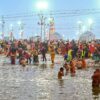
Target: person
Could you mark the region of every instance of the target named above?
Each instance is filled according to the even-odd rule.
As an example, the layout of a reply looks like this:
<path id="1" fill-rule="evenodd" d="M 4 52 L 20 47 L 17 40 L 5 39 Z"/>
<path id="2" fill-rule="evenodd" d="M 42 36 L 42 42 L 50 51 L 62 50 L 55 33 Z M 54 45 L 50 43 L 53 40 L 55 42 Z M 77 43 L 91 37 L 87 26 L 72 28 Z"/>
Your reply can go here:
<path id="1" fill-rule="evenodd" d="M 61 54 L 61 48 L 59 46 L 57 50 L 58 54 Z"/>
<path id="2" fill-rule="evenodd" d="M 93 57 L 94 51 L 95 53 L 95 47 L 93 43 L 89 43 L 89 46 L 88 49 L 89 47 L 90 57 Z"/>
<path id="3" fill-rule="evenodd" d="M 100 61 L 100 54 L 98 49 L 96 47 L 96 49 L 93 55 L 93 61 L 94 59 L 96 64 L 97 63 Z"/>
<path id="4" fill-rule="evenodd" d="M 20 59 L 22 57 L 23 53 L 23 49 L 22 48 L 18 48 L 18 58 Z"/>
<path id="5" fill-rule="evenodd" d="M 11 64 L 14 65 L 15 65 L 16 61 L 16 49 L 14 47 L 10 49 L 10 54 L 9 52 L 10 56 Z"/>
<path id="6" fill-rule="evenodd" d="M 70 67 L 68 63 L 67 65 L 66 61 L 65 64 L 62 66 L 65 68 L 66 72 L 67 75 L 68 72 Z"/>
<path id="7" fill-rule="evenodd" d="M 52 63 L 54 63 L 55 55 L 55 50 L 53 46 L 51 46 L 50 49 L 51 55 L 51 59 Z"/>
<path id="8" fill-rule="evenodd" d="M 41 50 L 41 52 L 43 60 L 44 61 L 46 62 L 47 61 L 46 56 L 46 48 L 43 46 Z"/>
<path id="9" fill-rule="evenodd" d="M 87 44 L 85 44 L 84 47 L 85 54 L 85 58 L 88 58 L 89 49 Z"/>
<path id="10" fill-rule="evenodd" d="M 85 53 L 86 53 L 84 48 L 81 52 L 81 58 L 85 58 Z"/>
<path id="11" fill-rule="evenodd" d="M 100 87 L 100 69 L 96 69 L 92 77 L 92 86 L 95 87 Z"/>
<path id="12" fill-rule="evenodd" d="M 31 56 L 28 51 L 24 51 L 23 56 L 24 54 L 24 56 L 27 60 L 27 64 L 30 63 L 31 65 Z"/>
<path id="13" fill-rule="evenodd" d="M 77 68 L 78 69 L 82 69 L 82 63 L 81 59 L 78 58 L 77 61 L 77 66 L 76 64 Z"/>
<path id="14" fill-rule="evenodd" d="M 82 69 L 86 69 L 86 62 L 84 58 L 82 60 Z"/>
<path id="15" fill-rule="evenodd" d="M 73 45 L 72 51 L 73 50 L 72 54 L 72 58 L 76 58 L 77 54 L 78 48 L 75 42 Z"/>
<path id="16" fill-rule="evenodd" d="M 67 61 L 68 57 L 68 56 L 67 52 L 64 56 L 64 61 Z"/>
<path id="17" fill-rule="evenodd" d="M 71 61 L 70 64 L 70 70 L 71 76 L 75 76 L 76 70 L 75 69 L 75 65 L 73 61 Z"/>
<path id="18" fill-rule="evenodd" d="M 38 63 L 39 61 L 38 52 L 35 48 L 33 54 L 33 63 Z"/>
<path id="19" fill-rule="evenodd" d="M 19 64 L 22 65 L 24 67 L 25 67 L 27 63 L 27 59 L 24 58 L 26 57 L 22 57 L 21 59 L 20 57 Z"/>
<path id="20" fill-rule="evenodd" d="M 70 62 L 72 59 L 72 51 L 71 47 L 68 51 L 68 61 Z"/>
<path id="21" fill-rule="evenodd" d="M 61 67 L 58 73 L 58 79 L 62 79 L 62 76 L 64 76 L 64 71 L 63 67 Z"/>

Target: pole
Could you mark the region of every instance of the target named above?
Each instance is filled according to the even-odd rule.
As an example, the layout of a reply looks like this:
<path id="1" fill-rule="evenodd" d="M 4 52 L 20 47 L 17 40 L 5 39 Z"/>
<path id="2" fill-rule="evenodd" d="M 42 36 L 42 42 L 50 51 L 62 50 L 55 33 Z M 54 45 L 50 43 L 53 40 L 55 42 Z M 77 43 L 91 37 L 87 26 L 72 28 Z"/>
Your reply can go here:
<path id="1" fill-rule="evenodd" d="M 44 17 L 42 13 L 41 13 L 39 17 L 40 17 L 40 21 L 39 25 L 41 26 L 41 35 L 40 33 L 41 37 L 41 41 L 44 41 L 45 39 L 45 37 L 46 33 L 45 35 L 46 31 L 45 33 L 46 26 L 45 22 L 46 18 Z"/>
<path id="2" fill-rule="evenodd" d="M 43 39 L 43 35 L 42 37 L 43 33 L 43 23 L 44 25 L 43 20 L 44 18 L 42 14 L 40 14 L 40 23 L 39 23 L 41 27 L 41 42 Z"/>
<path id="3" fill-rule="evenodd" d="M 2 39 L 4 39 L 4 30 L 5 24 L 4 17 L 2 15 Z"/>
<path id="4" fill-rule="evenodd" d="M 42 27 L 43 21 L 43 17 L 42 15 L 40 24 L 41 26 L 41 42 L 42 40 Z"/>
<path id="5" fill-rule="evenodd" d="M 46 29 L 45 18 L 44 19 L 44 24 L 43 22 L 44 26 L 44 41 L 45 41 Z"/>
<path id="6" fill-rule="evenodd" d="M 82 33 L 82 23 L 79 23 L 79 33 L 78 36 L 79 34 L 78 38 L 79 36 L 79 40 Z"/>
<path id="7" fill-rule="evenodd" d="M 11 25 L 11 35 L 10 33 L 11 37 L 11 41 L 13 41 L 13 25 Z"/>
<path id="8" fill-rule="evenodd" d="M 49 42 L 50 40 L 50 23 L 49 25 Z"/>

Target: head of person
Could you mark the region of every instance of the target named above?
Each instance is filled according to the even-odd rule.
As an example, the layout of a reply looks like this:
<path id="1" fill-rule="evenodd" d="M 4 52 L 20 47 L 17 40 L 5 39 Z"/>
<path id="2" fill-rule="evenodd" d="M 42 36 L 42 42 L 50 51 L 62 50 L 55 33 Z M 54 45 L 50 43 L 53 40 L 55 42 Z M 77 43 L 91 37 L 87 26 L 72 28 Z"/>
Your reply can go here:
<path id="1" fill-rule="evenodd" d="M 100 72 L 100 69 L 96 69 L 95 72 Z"/>
<path id="2" fill-rule="evenodd" d="M 94 74 L 99 73 L 100 73 L 100 69 L 96 69 L 94 72 Z"/>
<path id="3" fill-rule="evenodd" d="M 64 71 L 63 67 L 61 67 L 60 70 L 62 73 Z"/>

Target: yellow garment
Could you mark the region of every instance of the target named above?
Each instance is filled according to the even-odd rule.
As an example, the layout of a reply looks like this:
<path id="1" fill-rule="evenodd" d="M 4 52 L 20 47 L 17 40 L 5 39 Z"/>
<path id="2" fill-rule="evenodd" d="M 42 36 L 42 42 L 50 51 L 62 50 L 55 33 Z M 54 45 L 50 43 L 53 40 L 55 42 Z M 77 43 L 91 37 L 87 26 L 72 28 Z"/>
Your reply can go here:
<path id="1" fill-rule="evenodd" d="M 72 50 L 70 50 L 72 49 L 68 50 L 68 55 L 72 55 L 71 52 L 72 54 Z"/>
<path id="2" fill-rule="evenodd" d="M 72 49 L 68 50 L 68 61 L 71 61 L 72 59 L 72 50 L 70 50 Z"/>
<path id="3" fill-rule="evenodd" d="M 51 48 L 50 49 L 51 60 L 53 64 L 54 63 L 55 55 L 55 51 L 53 47 Z"/>

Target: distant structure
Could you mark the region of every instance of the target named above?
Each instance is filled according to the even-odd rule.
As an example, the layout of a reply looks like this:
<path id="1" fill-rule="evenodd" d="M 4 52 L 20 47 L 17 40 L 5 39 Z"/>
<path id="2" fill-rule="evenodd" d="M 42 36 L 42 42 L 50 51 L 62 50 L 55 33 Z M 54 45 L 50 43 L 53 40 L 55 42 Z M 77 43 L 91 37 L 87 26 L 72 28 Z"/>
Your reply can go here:
<path id="1" fill-rule="evenodd" d="M 50 23 L 49 21 L 50 26 L 49 31 L 50 35 L 55 33 L 55 22 L 53 17 L 51 17 L 50 19 Z"/>
<path id="2" fill-rule="evenodd" d="M 59 40 L 63 39 L 63 37 L 58 33 L 56 32 L 52 34 L 50 34 L 50 41 L 56 40 L 54 41 Z"/>
<path id="3" fill-rule="evenodd" d="M 56 32 L 55 25 L 54 17 L 51 17 L 50 19 L 49 26 L 50 24 L 49 31 L 49 36 L 48 34 L 49 38 L 50 41 L 56 40 L 58 40 L 62 39 L 62 36 L 58 33 Z"/>
<path id="4" fill-rule="evenodd" d="M 88 31 L 84 32 L 84 33 L 80 35 L 79 40 L 80 41 L 84 41 L 88 42 L 94 40 L 95 40 L 95 36 L 91 31 Z"/>
<path id="5" fill-rule="evenodd" d="M 35 37 L 30 37 L 30 40 L 37 42 L 35 41 L 41 41 L 41 37 L 39 36 L 33 36 Z"/>

